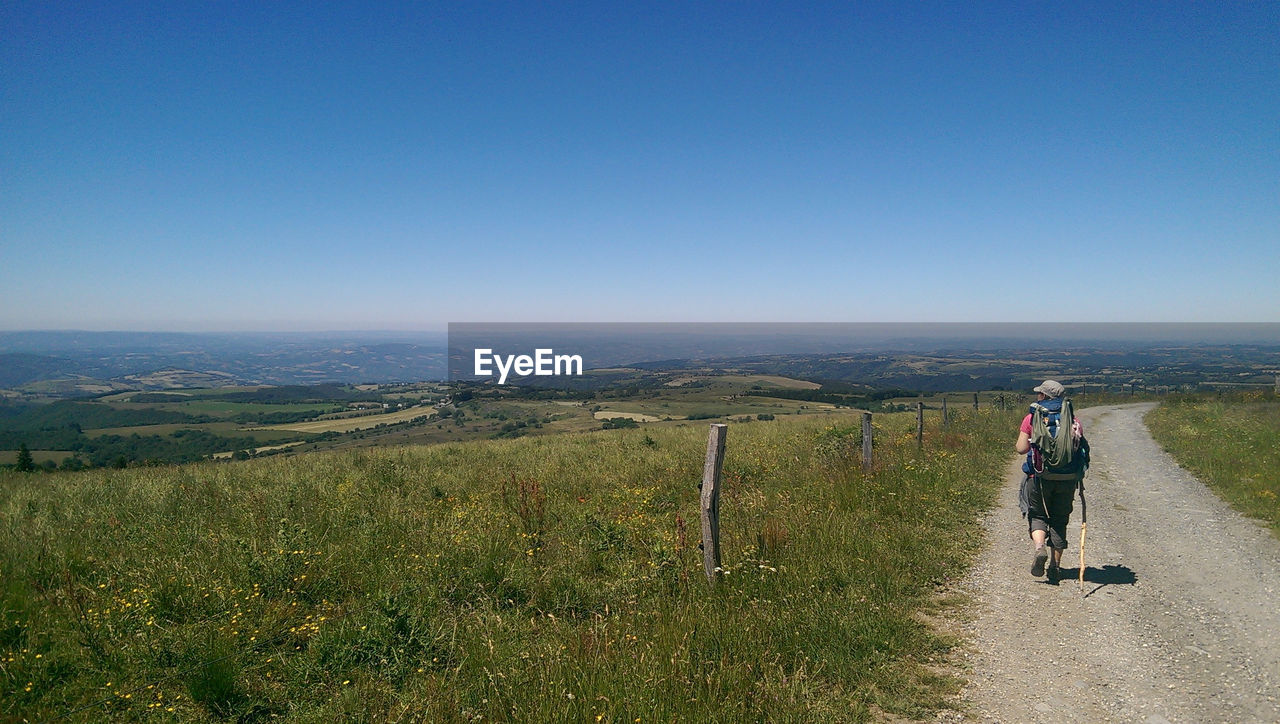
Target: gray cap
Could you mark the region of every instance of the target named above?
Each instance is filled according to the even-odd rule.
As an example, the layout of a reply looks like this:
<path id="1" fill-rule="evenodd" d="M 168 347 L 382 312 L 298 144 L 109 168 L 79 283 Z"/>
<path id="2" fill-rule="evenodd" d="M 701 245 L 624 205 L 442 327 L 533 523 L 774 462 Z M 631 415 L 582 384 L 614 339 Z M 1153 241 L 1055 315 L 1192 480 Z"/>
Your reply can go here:
<path id="1" fill-rule="evenodd" d="M 1065 389 L 1063 385 L 1056 381 L 1052 380 L 1047 380 L 1040 385 L 1035 387 L 1033 391 L 1044 394 L 1050 398 L 1057 398 L 1062 397 L 1065 393 Z"/>

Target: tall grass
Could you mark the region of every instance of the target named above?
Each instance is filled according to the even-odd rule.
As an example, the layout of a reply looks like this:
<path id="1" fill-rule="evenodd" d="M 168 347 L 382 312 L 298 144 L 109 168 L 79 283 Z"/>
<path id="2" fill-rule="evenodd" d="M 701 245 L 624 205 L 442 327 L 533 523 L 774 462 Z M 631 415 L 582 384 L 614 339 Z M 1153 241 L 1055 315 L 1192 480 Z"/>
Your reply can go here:
<path id="1" fill-rule="evenodd" d="M 0 688 L 0 718 L 69 720 L 255 721 L 281 715 L 303 721 L 656 720 L 867 720 L 876 710 L 921 717 L 943 706 L 958 682 L 933 666 L 953 643 L 922 622 L 922 614 L 940 607 L 939 587 L 963 573 L 977 544 L 976 519 L 1000 482 L 1015 422 L 1013 414 L 959 410 L 946 433 L 930 428 L 922 451 L 914 443 L 914 415 L 877 415 L 876 470 L 861 472 L 859 431 L 848 416 L 731 425 L 725 462 L 721 525 L 725 575 L 711 590 L 701 571 L 697 489 L 705 448 L 706 427 L 624 430 L 489 442 L 306 455 L 235 463 L 0 478 Z"/>
<path id="2" fill-rule="evenodd" d="M 1184 397 L 1169 399 L 1146 416 L 1146 422 L 1156 440 L 1184 467 L 1192 471 L 1236 509 L 1269 525 L 1274 535 L 1280 536 L 1280 478 L 1276 475 L 1280 462 L 1280 402 L 1273 393 L 1254 391 L 1219 397 Z"/>

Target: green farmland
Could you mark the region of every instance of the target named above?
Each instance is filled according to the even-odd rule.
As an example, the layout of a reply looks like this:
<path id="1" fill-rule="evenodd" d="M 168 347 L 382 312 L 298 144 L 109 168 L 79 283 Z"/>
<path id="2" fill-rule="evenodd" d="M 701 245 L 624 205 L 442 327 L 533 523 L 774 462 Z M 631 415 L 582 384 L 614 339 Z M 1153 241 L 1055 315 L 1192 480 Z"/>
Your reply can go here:
<path id="1" fill-rule="evenodd" d="M 913 410 L 917 401 L 936 411 L 942 397 L 902 397 L 903 391 L 877 392 L 861 386 L 827 385 L 781 376 L 686 370 L 651 373 L 634 370 L 610 370 L 587 375 L 620 382 L 577 391 L 521 387 L 463 386 L 456 389 L 437 384 L 286 387 L 255 386 L 149 392 L 128 391 L 13 409 L 0 419 L 0 461 L 14 458 L 19 445 L 26 444 L 42 467 L 78 468 L 184 462 L 251 455 L 284 454 L 386 445 L 425 444 L 597 430 L 622 417 L 650 427 L 691 424 L 703 420 L 767 420 L 782 416 L 849 415 L 863 410 Z M 952 408 L 968 405 L 967 395 L 951 396 Z M 995 394 L 983 394 L 983 405 L 999 404 Z"/>

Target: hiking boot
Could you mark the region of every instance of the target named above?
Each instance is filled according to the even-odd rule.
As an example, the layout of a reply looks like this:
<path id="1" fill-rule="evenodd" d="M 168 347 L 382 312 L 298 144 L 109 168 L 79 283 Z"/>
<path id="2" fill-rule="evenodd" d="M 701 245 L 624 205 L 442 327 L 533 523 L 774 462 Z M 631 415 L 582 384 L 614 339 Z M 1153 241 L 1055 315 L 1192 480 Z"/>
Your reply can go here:
<path id="1" fill-rule="evenodd" d="M 1050 563 L 1046 570 L 1047 580 L 1050 583 L 1055 584 L 1059 582 L 1061 578 L 1061 570 L 1059 565 Z"/>
<path id="2" fill-rule="evenodd" d="M 1048 551 L 1047 547 L 1036 548 L 1033 558 L 1033 562 L 1031 568 L 1031 574 L 1037 578 L 1045 573 L 1046 562 L 1048 558 Z"/>

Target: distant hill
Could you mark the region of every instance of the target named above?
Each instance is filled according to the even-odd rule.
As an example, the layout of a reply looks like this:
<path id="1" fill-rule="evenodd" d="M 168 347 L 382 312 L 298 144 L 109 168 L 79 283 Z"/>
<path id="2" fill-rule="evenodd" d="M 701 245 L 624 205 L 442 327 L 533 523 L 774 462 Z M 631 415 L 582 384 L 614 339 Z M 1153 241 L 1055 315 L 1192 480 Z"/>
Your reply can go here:
<path id="1" fill-rule="evenodd" d="M 1107 347 L 1037 347 L 1000 349 L 989 351 L 951 351 L 928 354 L 900 352 L 882 353 L 773 355 L 725 358 L 677 359 L 634 363 L 628 366 L 637 382 L 647 373 L 659 374 L 698 370 L 737 374 L 765 374 L 828 383 L 853 383 L 879 389 L 898 389 L 931 392 L 998 390 L 1026 391 L 1046 378 L 1055 378 L 1078 390 L 1087 385 L 1096 391 L 1159 388 L 1179 389 L 1210 385 L 1271 386 L 1280 372 L 1280 346 L 1238 345 L 1214 345 L 1128 348 L 1115 345 Z M 622 372 L 610 377 L 595 375 L 567 385 L 592 389 L 618 384 Z M 539 384 L 536 379 L 526 379 L 521 384 Z"/>
<path id="2" fill-rule="evenodd" d="M 0 388 L 13 388 L 35 381 L 60 378 L 76 374 L 80 366 L 75 362 L 65 358 L 22 352 L 15 353 L 0 353 Z"/>
<path id="3" fill-rule="evenodd" d="M 442 333 L 210 334 L 81 332 L 0 332 L 0 387 L 32 395 L 60 397 L 126 389 L 157 389 L 255 384 L 304 385 L 321 383 L 400 382 L 444 379 L 446 373 L 444 359 L 445 337 Z"/>
<path id="4" fill-rule="evenodd" d="M 72 332 L 0 332 L 0 389 L 5 397 L 38 401 L 126 390 L 156 390 L 239 385 L 295 385 L 418 382 L 448 379 L 452 363 L 456 379 L 468 379 L 475 346 L 526 354 L 541 346 L 583 356 L 585 368 L 602 370 L 594 375 L 526 380 L 543 386 L 589 390 L 615 385 L 644 385 L 645 372 L 692 369 L 717 370 L 932 392 L 978 390 L 1024 390 L 1048 376 L 1076 385 L 1189 387 L 1207 383 L 1267 385 L 1280 373 L 1280 325 L 1067 325 L 1058 340 L 1018 338 L 1018 325 L 451 325 L 450 334 L 383 332 L 352 333 L 210 334 Z"/>

